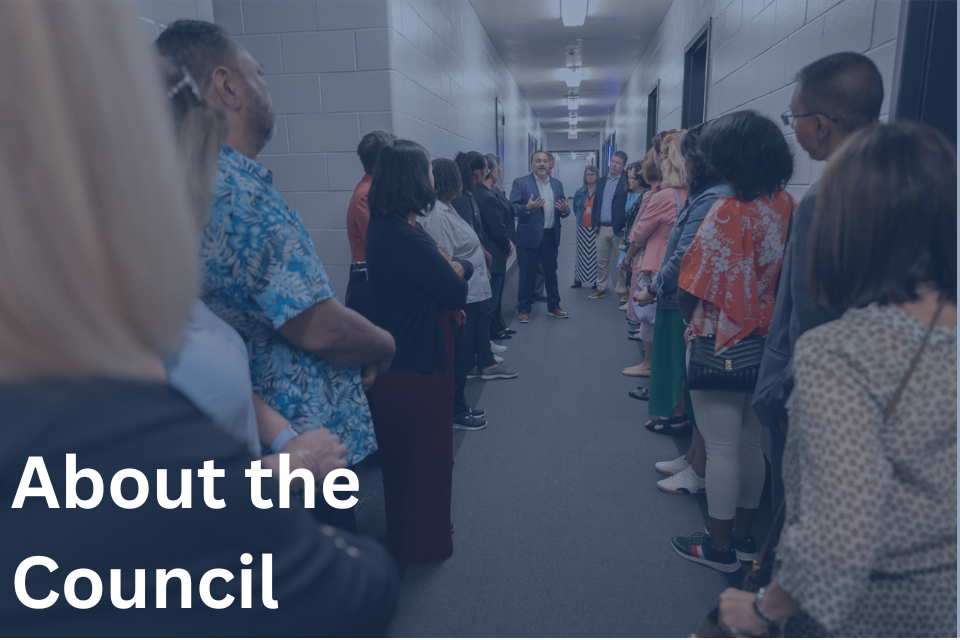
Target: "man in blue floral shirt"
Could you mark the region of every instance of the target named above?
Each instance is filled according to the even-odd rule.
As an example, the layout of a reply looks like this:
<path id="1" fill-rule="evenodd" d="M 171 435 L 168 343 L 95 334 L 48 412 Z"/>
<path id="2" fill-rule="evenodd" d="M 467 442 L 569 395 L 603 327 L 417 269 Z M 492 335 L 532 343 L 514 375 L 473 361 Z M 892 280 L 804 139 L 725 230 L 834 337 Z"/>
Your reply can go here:
<path id="1" fill-rule="evenodd" d="M 260 65 L 219 26 L 195 21 L 181 21 L 168 28 L 168 46 L 177 49 L 177 58 L 187 65 L 206 98 L 225 112 L 228 125 L 227 145 L 221 149 L 212 210 L 201 243 L 202 297 L 207 306 L 239 332 L 247 345 L 254 393 L 301 429 L 329 428 L 347 446 L 347 465 L 354 465 L 377 449 L 365 392 L 378 374 L 388 370 L 395 348 L 391 335 L 340 304 L 298 213 L 287 208 L 280 194 L 272 186 L 272 173 L 255 160 L 274 132 L 272 104 Z"/>

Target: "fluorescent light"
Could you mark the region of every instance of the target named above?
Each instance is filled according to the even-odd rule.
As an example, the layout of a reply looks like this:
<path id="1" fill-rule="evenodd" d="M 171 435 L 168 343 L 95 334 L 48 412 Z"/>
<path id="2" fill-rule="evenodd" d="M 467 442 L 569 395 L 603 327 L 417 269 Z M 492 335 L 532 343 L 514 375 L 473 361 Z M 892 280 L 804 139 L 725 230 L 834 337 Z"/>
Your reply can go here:
<path id="1" fill-rule="evenodd" d="M 578 120 L 578 114 L 575 112 L 571 112 L 568 117 L 568 121 L 571 126 L 575 126 Z"/>
<path id="2" fill-rule="evenodd" d="M 578 110 L 580 99 L 579 95 L 572 95 L 567 97 L 567 102 L 568 110 L 573 111 Z"/>
<path id="3" fill-rule="evenodd" d="M 576 88 L 581 84 L 582 76 L 582 67 L 566 67 L 564 73 L 564 79 L 568 88 Z"/>
<path id="4" fill-rule="evenodd" d="M 566 27 L 582 26 L 585 21 L 587 10 L 588 0 L 561 0 L 561 14 L 563 25 Z"/>
<path id="5" fill-rule="evenodd" d="M 577 158 L 577 153 L 572 151 L 570 154 L 570 159 L 572 160 L 576 160 Z"/>

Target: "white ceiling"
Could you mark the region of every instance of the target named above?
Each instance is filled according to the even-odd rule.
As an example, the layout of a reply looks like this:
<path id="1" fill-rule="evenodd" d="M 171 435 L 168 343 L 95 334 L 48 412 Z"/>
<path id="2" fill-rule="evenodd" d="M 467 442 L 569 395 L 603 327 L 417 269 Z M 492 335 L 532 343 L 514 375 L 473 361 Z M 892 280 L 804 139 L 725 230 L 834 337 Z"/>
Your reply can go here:
<path id="1" fill-rule="evenodd" d="M 472 5 L 492 41 L 547 133 L 562 133 L 568 130 L 566 94 L 570 92 L 561 76 L 570 51 L 580 58 L 583 68 L 583 78 L 579 88 L 580 100 L 578 130 L 585 133 L 600 131 L 673 0 L 589 0 L 585 25 L 578 27 L 564 27 L 561 19 L 560 0 L 470 0 Z"/>

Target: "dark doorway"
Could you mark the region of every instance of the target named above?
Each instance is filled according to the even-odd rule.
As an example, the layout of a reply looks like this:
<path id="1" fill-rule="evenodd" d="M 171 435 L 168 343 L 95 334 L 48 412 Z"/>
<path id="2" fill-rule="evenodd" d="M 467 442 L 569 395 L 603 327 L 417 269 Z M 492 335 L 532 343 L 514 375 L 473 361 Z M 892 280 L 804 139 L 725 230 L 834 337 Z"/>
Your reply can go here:
<path id="1" fill-rule="evenodd" d="M 957 146 L 957 0 L 913 0 L 908 5 L 896 116 L 925 123 L 937 128 Z"/>
<path id="2" fill-rule="evenodd" d="M 649 150 L 652 146 L 652 139 L 657 134 L 658 124 L 658 96 L 659 80 L 657 84 L 648 96 L 647 115 L 647 136 L 646 149 Z"/>
<path id="3" fill-rule="evenodd" d="M 705 118 L 710 23 L 708 22 L 688 46 L 685 51 L 683 90 L 683 101 L 681 121 L 681 127 L 685 129 L 703 122 Z"/>

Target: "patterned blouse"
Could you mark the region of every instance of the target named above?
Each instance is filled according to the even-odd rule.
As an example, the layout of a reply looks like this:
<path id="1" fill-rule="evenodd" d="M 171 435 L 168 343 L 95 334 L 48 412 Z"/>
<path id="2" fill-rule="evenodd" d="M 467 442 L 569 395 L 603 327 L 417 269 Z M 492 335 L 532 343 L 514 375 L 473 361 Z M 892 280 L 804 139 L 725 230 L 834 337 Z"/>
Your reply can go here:
<path id="1" fill-rule="evenodd" d="M 282 415 L 308 429 L 326 427 L 339 436 L 348 449 L 346 460 L 352 466 L 377 449 L 367 401 L 361 385 L 359 367 L 334 366 L 291 344 L 276 329 L 303 311 L 336 295 L 298 213 L 288 209 L 279 193 L 272 186 L 272 174 L 268 169 L 225 145 L 220 155 L 212 212 L 203 234 L 200 253 L 204 303 L 242 336 L 247 348 L 254 392 Z"/>
<path id="2" fill-rule="evenodd" d="M 803 611 L 836 636 L 957 636 L 957 328 L 935 327 L 893 414 L 886 423 L 883 416 L 920 345 L 928 327 L 897 307 L 872 305 L 847 311 L 841 319 L 820 326 L 800 336 L 794 354 L 795 389 L 789 401 L 790 423 L 782 469 L 786 501 L 786 520 L 777 554 L 779 585 L 800 602 Z"/>
<path id="3" fill-rule="evenodd" d="M 781 265 L 791 213 L 796 203 L 790 194 L 781 189 L 772 198 L 762 196 L 753 201 L 744 202 L 735 197 L 720 198 L 715 202 L 681 261 L 679 287 L 699 298 L 686 337 L 716 332 L 716 354 L 753 334 L 766 335 L 771 320 L 774 303 L 776 278 Z M 704 325 L 710 320 L 711 331 Z"/>

